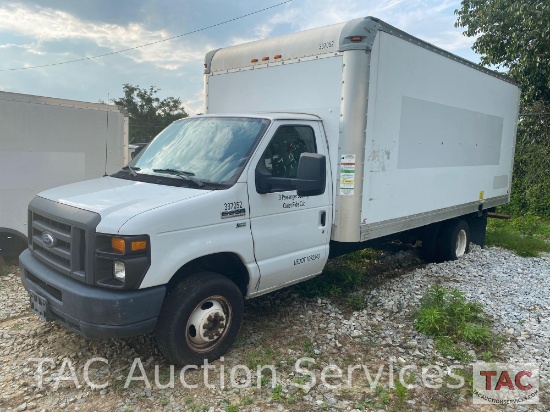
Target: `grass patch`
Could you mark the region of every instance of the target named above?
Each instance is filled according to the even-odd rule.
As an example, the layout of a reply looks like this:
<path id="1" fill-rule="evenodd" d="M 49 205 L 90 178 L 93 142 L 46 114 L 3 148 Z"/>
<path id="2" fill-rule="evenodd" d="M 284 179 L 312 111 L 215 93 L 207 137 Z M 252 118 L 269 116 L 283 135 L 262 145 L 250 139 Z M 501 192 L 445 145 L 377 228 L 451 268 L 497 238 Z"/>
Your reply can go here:
<path id="1" fill-rule="evenodd" d="M 253 370 L 256 370 L 258 366 L 263 365 L 269 365 L 273 363 L 276 357 L 276 353 L 272 347 L 260 340 L 258 347 L 252 350 L 248 351 L 245 355 L 245 361 L 248 367 Z"/>
<path id="2" fill-rule="evenodd" d="M 393 390 L 395 397 L 394 403 L 392 408 L 399 411 L 404 410 L 406 405 L 406 401 L 408 398 L 409 393 L 409 389 L 404 385 L 403 385 L 399 379 L 395 379 L 394 384 L 395 388 Z"/>
<path id="3" fill-rule="evenodd" d="M 513 251 L 520 256 L 529 257 L 538 257 L 540 252 L 550 252 L 550 221 L 528 214 L 528 215 L 509 220 L 489 219 L 487 229 L 486 244 L 502 247 Z"/>
<path id="4" fill-rule="evenodd" d="M 272 397 L 273 401 L 279 401 L 283 399 L 283 388 L 281 384 L 277 384 L 272 390 Z"/>
<path id="5" fill-rule="evenodd" d="M 366 305 L 366 303 L 365 296 L 360 292 L 355 292 L 346 297 L 345 302 L 346 306 L 350 309 L 354 311 L 359 311 L 365 309 Z"/>
<path id="6" fill-rule="evenodd" d="M 351 291 L 356 291 L 358 287 L 365 283 L 366 274 L 365 267 L 366 263 L 372 262 L 380 256 L 380 252 L 372 249 L 365 249 L 356 252 L 344 255 L 335 259 L 329 260 L 325 269 L 322 274 L 308 281 L 299 283 L 293 287 L 293 291 L 298 293 L 303 296 L 310 298 L 315 297 L 334 297 L 339 298 Z M 348 304 L 351 308 L 361 308 L 365 305 L 360 296 L 356 294 L 355 296 L 350 297 Z"/>
<path id="7" fill-rule="evenodd" d="M 450 289 L 439 286 L 433 286 L 425 294 L 421 301 L 421 305 L 415 319 L 415 327 L 420 332 L 435 338 L 437 350 L 444 356 L 449 356 L 462 362 L 469 362 L 472 358 L 468 351 L 472 349 L 481 354 L 488 360 L 493 360 L 502 344 L 503 337 L 492 334 L 489 327 L 491 322 L 484 314 L 482 306 L 477 303 L 467 301 L 463 293 L 455 288 Z"/>

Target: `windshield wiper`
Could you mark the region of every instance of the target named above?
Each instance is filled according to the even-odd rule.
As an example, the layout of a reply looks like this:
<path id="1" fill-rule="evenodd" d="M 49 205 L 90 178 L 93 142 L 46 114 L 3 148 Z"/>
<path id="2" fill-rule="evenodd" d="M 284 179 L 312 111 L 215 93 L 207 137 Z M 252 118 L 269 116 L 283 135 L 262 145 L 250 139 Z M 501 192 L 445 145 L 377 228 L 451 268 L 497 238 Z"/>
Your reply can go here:
<path id="1" fill-rule="evenodd" d="M 121 169 L 123 170 L 127 170 L 133 177 L 137 177 L 135 176 L 139 175 L 135 172 L 141 170 L 139 167 L 125 166 Z"/>
<path id="2" fill-rule="evenodd" d="M 185 171 L 178 170 L 176 169 L 167 168 L 165 169 L 153 169 L 153 172 L 157 173 L 172 174 L 194 183 L 199 187 L 203 187 L 204 183 L 198 179 L 194 177 L 194 173 Z"/>

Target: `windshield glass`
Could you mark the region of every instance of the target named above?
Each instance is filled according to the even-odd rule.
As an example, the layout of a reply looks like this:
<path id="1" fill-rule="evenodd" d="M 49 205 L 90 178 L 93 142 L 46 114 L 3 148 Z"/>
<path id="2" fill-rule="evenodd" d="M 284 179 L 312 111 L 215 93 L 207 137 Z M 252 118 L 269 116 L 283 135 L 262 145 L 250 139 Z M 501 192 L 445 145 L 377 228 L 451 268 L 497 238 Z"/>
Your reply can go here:
<path id="1" fill-rule="evenodd" d="M 238 178 L 256 144 L 267 128 L 269 121 L 265 119 L 251 118 L 206 117 L 187 119 L 175 122 L 164 130 L 129 163 L 130 168 L 140 174 L 165 175 L 169 174 L 179 176 L 183 178 L 190 177 L 194 180 L 217 184 L 233 184 Z"/>

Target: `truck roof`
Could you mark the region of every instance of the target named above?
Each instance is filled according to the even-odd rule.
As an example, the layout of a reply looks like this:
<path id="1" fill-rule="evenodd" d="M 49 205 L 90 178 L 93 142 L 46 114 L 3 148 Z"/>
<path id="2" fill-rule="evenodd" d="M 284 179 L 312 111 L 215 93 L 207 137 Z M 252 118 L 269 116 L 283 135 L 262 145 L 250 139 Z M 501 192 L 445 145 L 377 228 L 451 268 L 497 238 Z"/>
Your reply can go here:
<path id="1" fill-rule="evenodd" d="M 298 120 L 319 121 L 321 120 L 319 116 L 314 115 L 305 113 L 281 112 L 251 112 L 249 113 L 234 113 L 212 114 L 203 114 L 189 117 L 226 117 L 259 118 L 271 120 Z"/>
<path id="2" fill-rule="evenodd" d="M 404 32 L 377 18 L 370 16 L 363 18 L 359 18 L 345 22 L 267 39 L 255 41 L 225 48 L 213 50 L 207 53 L 205 57 L 205 74 L 236 71 L 265 67 L 272 65 L 289 63 L 301 59 L 319 58 L 350 50 L 371 50 L 378 32 L 382 31 L 397 37 L 479 71 L 513 84 L 518 84 L 515 80 L 503 74 L 483 67 Z"/>

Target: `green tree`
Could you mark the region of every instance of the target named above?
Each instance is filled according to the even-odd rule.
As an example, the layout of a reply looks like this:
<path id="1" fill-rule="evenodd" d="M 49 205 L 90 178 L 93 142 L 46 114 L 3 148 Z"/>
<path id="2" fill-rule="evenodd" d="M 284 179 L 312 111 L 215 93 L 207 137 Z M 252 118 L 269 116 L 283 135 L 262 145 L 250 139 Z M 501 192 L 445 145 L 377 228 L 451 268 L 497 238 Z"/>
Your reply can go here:
<path id="1" fill-rule="evenodd" d="M 511 76 L 519 81 L 522 88 L 523 102 L 542 100 L 550 103 L 550 2 L 546 0 L 462 0 L 460 9 L 455 11 L 458 18 L 454 26 L 465 28 L 464 34 L 469 37 L 477 37 L 472 49 L 481 55 L 481 63 L 486 66 L 493 66 L 506 69 Z"/>
<path id="2" fill-rule="evenodd" d="M 546 0 L 462 0 L 460 9 L 454 12 L 458 17 L 455 26 L 465 28 L 464 35 L 477 38 L 472 49 L 480 54 L 483 65 L 507 70 L 508 74 L 519 81 L 522 91 L 521 114 L 518 123 L 511 202 L 503 209 L 515 215 L 530 213 L 550 218 L 550 23 L 550 2 Z"/>
<path id="3" fill-rule="evenodd" d="M 528 212 L 543 217 L 550 218 L 550 104 L 539 101 L 525 105 L 522 109 L 523 114 L 518 123 L 511 197 L 511 201 L 505 210 L 515 215 L 523 215 Z"/>
<path id="4" fill-rule="evenodd" d="M 129 125 L 129 141 L 134 144 L 147 143 L 164 128 L 174 121 L 188 116 L 184 109 L 180 98 L 168 97 L 162 100 L 155 95 L 161 90 L 151 85 L 148 89 L 124 83 L 123 88 L 124 96 L 120 98 L 111 100 L 113 103 L 124 108 L 128 111 L 130 120 Z"/>

